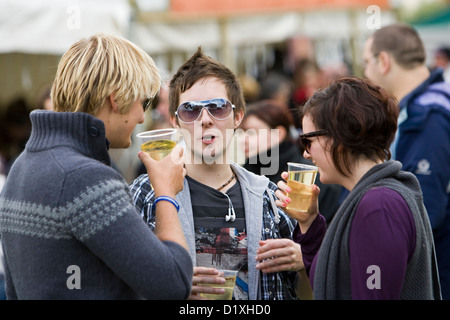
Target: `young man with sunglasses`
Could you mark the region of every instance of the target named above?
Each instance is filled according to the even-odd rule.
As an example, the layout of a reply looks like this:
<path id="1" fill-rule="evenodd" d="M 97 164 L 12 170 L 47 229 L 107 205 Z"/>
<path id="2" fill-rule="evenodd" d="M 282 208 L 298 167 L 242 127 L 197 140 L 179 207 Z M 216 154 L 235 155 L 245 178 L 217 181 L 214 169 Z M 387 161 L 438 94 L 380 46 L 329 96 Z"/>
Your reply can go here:
<path id="1" fill-rule="evenodd" d="M 227 67 L 208 57 L 200 49 L 180 67 L 171 81 L 169 91 L 169 111 L 173 126 L 182 130 L 186 144 L 186 176 L 183 190 L 175 197 L 180 206 L 179 214 L 194 264 L 194 277 L 190 299 L 201 299 L 200 293 L 222 293 L 223 289 L 207 287 L 200 284 L 221 284 L 225 279 L 219 276 L 219 269 L 230 269 L 239 271 L 234 292 L 234 299 L 295 299 L 295 281 L 298 270 L 303 277 L 303 264 L 301 260 L 300 249 L 292 240 L 293 225 L 284 212 L 275 205 L 274 191 L 278 188 L 268 178 L 251 173 L 228 159 L 235 130 L 242 120 L 246 108 L 241 88 L 237 78 Z M 154 196 L 148 176 L 144 174 L 138 177 L 131 185 L 134 200 L 143 217 L 151 227 L 155 227 L 154 212 Z"/>

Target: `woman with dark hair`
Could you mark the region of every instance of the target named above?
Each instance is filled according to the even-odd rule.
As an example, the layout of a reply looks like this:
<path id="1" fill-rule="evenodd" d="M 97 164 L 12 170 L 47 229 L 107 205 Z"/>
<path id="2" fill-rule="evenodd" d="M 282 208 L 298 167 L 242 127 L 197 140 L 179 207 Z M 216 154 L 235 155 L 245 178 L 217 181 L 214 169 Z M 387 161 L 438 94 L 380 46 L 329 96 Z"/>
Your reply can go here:
<path id="1" fill-rule="evenodd" d="M 329 87 L 314 94 L 304 106 L 302 123 L 304 132 L 300 137 L 305 149 L 304 156 L 312 161 L 319 169 L 321 183 L 338 183 L 350 191 L 327 230 L 324 219 L 318 212 L 317 201 L 312 202 L 309 212 L 301 216 L 290 215 L 298 221 L 293 239 L 301 245 L 303 261 L 312 286 L 315 299 L 440 299 L 440 290 L 435 260 L 432 232 L 418 181 L 413 174 L 401 170 L 402 166 L 400 162 L 389 160 L 391 155 L 389 149 L 397 128 L 398 107 L 396 100 L 384 90 L 366 80 L 354 77 L 345 77 L 334 82 Z M 278 185 L 282 191 L 277 192 L 279 206 L 289 201 L 287 185 L 281 181 Z M 318 195 L 319 191 L 316 187 L 313 194 Z"/>

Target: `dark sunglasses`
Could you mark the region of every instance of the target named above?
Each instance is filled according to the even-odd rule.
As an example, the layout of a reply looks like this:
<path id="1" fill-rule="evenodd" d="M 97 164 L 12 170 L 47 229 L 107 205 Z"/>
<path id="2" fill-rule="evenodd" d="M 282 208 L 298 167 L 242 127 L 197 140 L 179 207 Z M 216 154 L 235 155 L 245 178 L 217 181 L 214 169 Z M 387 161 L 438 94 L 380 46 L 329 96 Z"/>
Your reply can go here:
<path id="1" fill-rule="evenodd" d="M 327 134 L 327 131 L 325 130 L 319 130 L 317 131 L 312 132 L 304 134 L 303 134 L 299 136 L 301 143 L 306 151 L 309 153 L 311 145 L 311 140 L 307 139 L 313 137 L 323 136 Z"/>
<path id="2" fill-rule="evenodd" d="M 147 99 L 145 99 L 142 103 L 144 112 L 146 112 L 149 108 L 151 106 L 152 102 L 153 99 L 149 98 Z"/>
<path id="3" fill-rule="evenodd" d="M 214 99 L 198 101 L 188 101 L 181 104 L 177 109 L 175 114 L 181 122 L 188 123 L 194 122 L 199 119 L 203 109 L 206 108 L 208 112 L 211 116 L 217 120 L 224 120 L 228 118 L 232 113 L 232 112 L 235 107 L 231 102 L 226 99 L 219 98 L 221 99 Z"/>

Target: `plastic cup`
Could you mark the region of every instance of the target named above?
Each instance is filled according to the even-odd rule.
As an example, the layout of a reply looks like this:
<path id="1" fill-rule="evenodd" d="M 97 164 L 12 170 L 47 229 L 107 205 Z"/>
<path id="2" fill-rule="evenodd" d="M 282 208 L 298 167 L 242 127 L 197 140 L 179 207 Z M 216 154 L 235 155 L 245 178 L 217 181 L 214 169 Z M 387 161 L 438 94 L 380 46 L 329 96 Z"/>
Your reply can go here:
<path id="1" fill-rule="evenodd" d="M 301 213 L 307 212 L 310 204 L 312 193 L 312 186 L 315 182 L 318 170 L 318 167 L 310 165 L 288 162 L 288 175 L 287 185 L 293 190 L 288 194 L 291 201 L 285 208 L 289 210 L 290 214 Z"/>
<path id="2" fill-rule="evenodd" d="M 140 133 L 136 135 L 139 140 L 141 146 L 141 150 L 149 154 L 153 159 L 158 160 L 163 158 L 168 155 L 179 141 L 180 139 L 180 135 L 177 129 L 165 129 L 153 130 Z"/>
<path id="3" fill-rule="evenodd" d="M 225 278 L 226 282 L 223 284 L 199 284 L 199 285 L 225 289 L 225 293 L 223 294 L 200 293 L 200 296 L 212 300 L 232 300 L 234 287 L 235 287 L 236 279 L 238 271 L 234 270 L 219 270 L 219 276 Z"/>

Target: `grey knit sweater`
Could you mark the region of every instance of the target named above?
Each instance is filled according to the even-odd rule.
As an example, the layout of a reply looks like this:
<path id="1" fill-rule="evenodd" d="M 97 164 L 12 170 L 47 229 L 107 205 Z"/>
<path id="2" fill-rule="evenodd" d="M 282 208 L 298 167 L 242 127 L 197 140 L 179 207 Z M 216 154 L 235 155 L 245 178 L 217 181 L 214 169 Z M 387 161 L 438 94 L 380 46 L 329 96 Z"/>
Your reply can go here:
<path id="1" fill-rule="evenodd" d="M 140 217 L 133 205 L 127 184 L 116 170 L 111 168 L 103 122 L 93 116 L 82 113 L 63 113 L 39 110 L 31 113 L 32 133 L 24 151 L 14 163 L 0 197 L 0 227 L 5 260 L 7 299 L 183 299 L 189 295 L 192 275 L 192 262 L 187 251 L 176 243 L 159 241 Z"/>
<path id="2" fill-rule="evenodd" d="M 351 299 L 351 289 L 349 251 L 349 236 L 354 214 L 361 198 L 369 189 L 381 186 L 390 188 L 398 192 L 406 201 L 412 212 L 417 233 L 415 251 L 408 265 L 400 299 L 412 300 L 441 299 L 440 288 L 434 250 L 433 236 L 428 216 L 424 206 L 421 190 L 418 182 L 414 175 L 408 172 L 401 171 L 401 163 L 390 160 L 374 167 L 365 174 L 345 200 L 336 214 L 327 231 L 319 251 L 314 278 L 314 299 Z"/>

